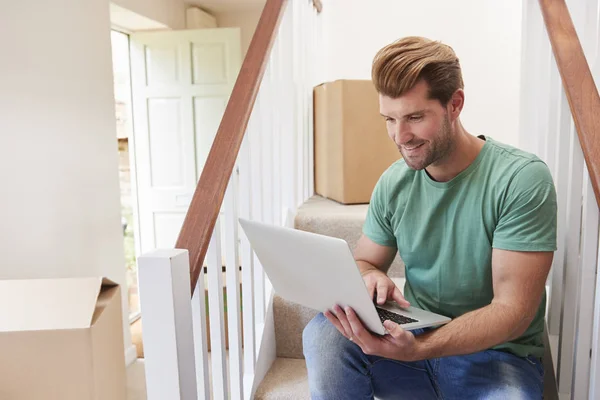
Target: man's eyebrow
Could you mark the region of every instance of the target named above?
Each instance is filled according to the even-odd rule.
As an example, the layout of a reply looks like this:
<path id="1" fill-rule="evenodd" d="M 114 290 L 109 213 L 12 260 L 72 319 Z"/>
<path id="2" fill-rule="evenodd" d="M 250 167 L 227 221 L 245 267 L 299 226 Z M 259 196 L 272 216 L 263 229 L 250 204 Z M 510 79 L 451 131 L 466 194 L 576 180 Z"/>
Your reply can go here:
<path id="1" fill-rule="evenodd" d="M 430 111 L 427 109 L 424 109 L 415 111 L 405 114 L 402 118 L 404 118 L 412 116 L 418 114 L 425 114 Z M 390 118 L 390 117 L 382 113 L 380 113 L 381 116 L 386 118 Z"/>
<path id="2" fill-rule="evenodd" d="M 405 118 L 418 114 L 424 114 L 428 112 L 428 109 L 421 109 L 423 110 L 419 110 L 408 113 L 403 116 L 403 118 Z"/>

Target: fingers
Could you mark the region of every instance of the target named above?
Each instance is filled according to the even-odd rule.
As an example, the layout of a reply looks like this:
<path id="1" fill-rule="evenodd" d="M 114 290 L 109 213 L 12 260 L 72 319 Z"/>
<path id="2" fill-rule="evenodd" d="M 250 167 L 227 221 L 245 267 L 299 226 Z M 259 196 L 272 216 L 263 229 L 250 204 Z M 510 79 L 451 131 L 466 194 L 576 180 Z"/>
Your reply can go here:
<path id="1" fill-rule="evenodd" d="M 405 331 L 397 324 L 392 321 L 388 320 L 385 320 L 383 324 L 386 329 L 391 336 L 396 339 L 400 339 L 402 335 L 403 335 Z"/>
<path id="2" fill-rule="evenodd" d="M 410 304 L 404 297 L 400 291 L 397 286 L 394 285 L 394 287 L 391 296 L 394 301 L 400 306 L 406 308 L 410 306 Z"/>
<path id="3" fill-rule="evenodd" d="M 385 303 L 387 299 L 388 289 L 389 285 L 388 280 L 384 279 L 378 279 L 377 282 L 377 304 L 381 305 Z"/>
<path id="4" fill-rule="evenodd" d="M 339 305 L 335 305 L 332 310 L 328 310 L 323 313 L 324 315 L 335 327 L 343 336 L 352 341 L 355 341 L 353 332 L 349 322 L 347 318 L 346 314 Z"/>
<path id="5" fill-rule="evenodd" d="M 374 338 L 364 327 L 364 326 L 352 308 L 346 306 L 345 312 L 353 337 L 353 341 L 359 346 L 360 346 L 364 353 L 368 354 L 372 351 Z"/>
<path id="6" fill-rule="evenodd" d="M 372 282 L 368 282 L 367 285 L 367 289 L 369 294 L 369 298 L 372 299 L 374 299 L 376 284 L 376 282 L 370 283 Z"/>
<path id="7" fill-rule="evenodd" d="M 349 323 L 346 315 L 342 309 L 339 305 L 335 305 L 333 311 L 333 312 L 339 321 L 344 330 L 344 336 L 345 336 L 350 339 L 353 337 L 353 333 Z"/>
<path id="8" fill-rule="evenodd" d="M 400 327 L 400 325 L 388 320 L 384 321 L 384 326 L 389 334 L 384 336 L 384 339 L 389 343 L 393 345 L 395 349 L 400 349 L 404 355 L 407 359 L 411 359 L 415 354 L 415 337 L 413 333 L 405 330 Z"/>
<path id="9" fill-rule="evenodd" d="M 348 338 L 348 335 L 342 325 L 338 318 L 330 311 L 326 311 L 322 314 L 328 319 L 330 323 L 332 323 L 337 330 L 343 335 Z"/>

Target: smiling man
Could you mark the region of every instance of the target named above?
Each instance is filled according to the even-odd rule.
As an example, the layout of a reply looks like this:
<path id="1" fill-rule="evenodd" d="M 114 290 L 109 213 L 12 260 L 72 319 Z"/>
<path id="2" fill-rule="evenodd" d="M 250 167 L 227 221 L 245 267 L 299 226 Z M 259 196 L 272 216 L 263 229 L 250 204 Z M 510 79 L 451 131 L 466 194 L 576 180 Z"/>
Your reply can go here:
<path id="1" fill-rule="evenodd" d="M 459 118 L 466 100 L 459 60 L 451 48 L 441 43 L 418 37 L 407 37 L 379 50 L 373 62 L 372 79 L 379 94 L 380 112 L 386 121 L 388 133 L 404 157 L 382 175 L 373 192 L 363 232 L 354 254 L 367 288 L 379 304 L 391 299 L 401 306 L 412 305 L 451 317 L 452 321 L 443 327 L 408 332 L 389 320 L 383 323 L 389 333 L 379 337 L 366 330 L 352 310 L 338 307 L 315 317 L 304 330 L 303 342 L 312 399 L 471 399 L 541 399 L 543 390 L 542 357 L 545 302 L 545 283 L 556 247 L 556 198 L 554 185 L 548 167 L 535 156 L 482 135 L 474 136 L 466 131 Z M 403 294 L 385 274 L 398 251 L 406 265 L 406 283 Z"/>

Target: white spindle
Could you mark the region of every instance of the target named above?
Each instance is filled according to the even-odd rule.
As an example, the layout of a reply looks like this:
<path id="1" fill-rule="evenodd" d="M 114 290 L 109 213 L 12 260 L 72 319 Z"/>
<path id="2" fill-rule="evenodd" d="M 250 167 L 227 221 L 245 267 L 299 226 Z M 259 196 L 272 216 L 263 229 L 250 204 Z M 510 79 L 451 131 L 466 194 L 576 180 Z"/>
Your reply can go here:
<path id="1" fill-rule="evenodd" d="M 262 131 L 266 129 L 262 110 L 269 106 L 264 102 L 263 89 L 263 85 L 261 85 L 252 113 L 251 118 L 252 123 L 247 132 L 249 139 L 249 148 L 251 156 L 252 185 L 250 186 L 252 200 L 251 205 L 252 220 L 263 221 L 263 203 L 264 199 L 263 192 L 264 178 L 262 173 L 264 160 L 266 152 L 262 147 Z M 255 325 L 264 321 L 265 300 L 264 295 L 263 276 L 263 269 L 257 257 L 253 253 L 254 310 Z"/>
<path id="2" fill-rule="evenodd" d="M 281 63 L 280 69 L 281 75 L 281 92 L 280 99 L 283 103 L 283 111 L 280 126 L 282 135 L 281 146 L 282 179 L 281 183 L 282 199 L 282 207 L 285 209 L 295 209 L 295 185 L 293 185 L 297 178 L 295 172 L 296 159 L 293 144 L 295 133 L 293 107 L 294 109 L 293 37 L 293 6 L 289 3 L 282 25 L 282 29 L 280 33 L 284 46 L 282 46 Z"/>
<path id="3" fill-rule="evenodd" d="M 597 273 L 600 269 L 600 245 L 597 250 L 597 258 L 595 284 L 595 298 L 594 305 L 593 328 L 592 343 L 591 366 L 589 376 L 590 382 L 589 399 L 597 399 L 600 395 L 600 274 Z"/>
<path id="4" fill-rule="evenodd" d="M 189 258 L 188 250 L 170 249 L 150 252 L 138 258 L 140 301 L 143 325 L 143 339 L 145 358 L 145 372 L 147 396 L 148 400 L 180 399 L 185 400 L 196 400 L 197 396 L 192 318 Z"/>
<path id="5" fill-rule="evenodd" d="M 579 268 L 581 272 L 580 281 L 580 293 L 578 298 L 576 327 L 577 331 L 575 361 L 573 373 L 573 388 L 572 399 L 585 398 L 589 390 L 589 377 L 593 322 L 596 270 L 598 245 L 598 236 L 599 216 L 598 207 L 589 176 L 587 168 L 584 169 L 584 179 L 582 227 L 582 236 L 581 255 Z"/>
<path id="6" fill-rule="evenodd" d="M 303 154 L 303 132 L 301 123 L 303 112 L 301 98 L 301 87 L 303 66 L 301 54 L 302 34 L 302 22 L 300 14 L 301 3 L 297 1 L 293 1 L 290 5 L 292 8 L 292 21 L 293 29 L 292 48 L 293 52 L 292 56 L 293 62 L 292 68 L 294 84 L 293 94 L 294 98 L 293 123 L 295 133 L 294 138 L 295 158 L 297 162 L 294 167 L 296 171 L 296 190 L 295 205 L 301 204 L 301 200 L 304 196 L 304 179 L 305 175 L 304 171 Z"/>
<path id="7" fill-rule="evenodd" d="M 252 199 L 252 219 L 259 221 L 264 221 L 263 214 L 263 203 L 265 200 L 263 194 L 263 187 L 265 183 L 263 174 L 266 151 L 262 146 L 262 134 L 266 127 L 266 122 L 262 117 L 264 108 L 268 107 L 264 100 L 263 89 L 262 83 L 252 113 L 253 121 L 252 130 L 248 132 L 250 135 L 250 148 L 252 160 Z M 265 305 L 263 271 L 261 263 L 256 254 L 253 254 L 254 290 L 254 315 L 255 329 L 257 324 L 262 323 L 265 318 Z"/>
<path id="8" fill-rule="evenodd" d="M 307 70 L 311 60 L 307 60 L 307 46 L 310 44 L 306 34 L 306 27 L 307 21 L 305 9 L 307 8 L 300 4 L 299 5 L 299 12 L 301 24 L 299 28 L 300 34 L 301 34 L 299 51 L 300 55 L 301 67 L 299 87 L 300 93 L 300 107 L 301 111 L 300 128 L 302 133 L 306 132 L 308 128 L 308 113 L 307 109 L 308 105 L 306 92 L 308 88 L 307 79 Z M 306 198 L 309 196 L 309 189 L 308 185 L 310 172 L 309 165 L 303 161 L 302 188 L 303 197 Z M 309 152 L 309 139 L 307 135 L 302 134 L 302 155 L 301 160 L 307 160 Z"/>
<path id="9" fill-rule="evenodd" d="M 226 273 L 226 282 L 228 321 L 229 364 L 231 395 L 233 399 L 243 399 L 242 343 L 242 338 L 240 308 L 239 250 L 238 243 L 238 185 L 237 174 L 234 173 L 231 178 L 226 192 L 224 201 L 225 215 L 226 254 L 227 258 Z"/>
<path id="10" fill-rule="evenodd" d="M 204 279 L 204 271 L 201 271 L 199 278 L 196 285 L 192 299 L 192 313 L 195 357 L 197 388 L 197 395 L 199 400 L 210 400 L 210 388 L 208 356 L 207 323 L 207 316 L 206 289 Z"/>
<path id="11" fill-rule="evenodd" d="M 265 71 L 260 91 L 261 101 L 261 106 L 265 104 L 265 107 L 261 107 L 261 122 L 262 128 L 260 134 L 263 152 L 261 173 L 263 181 L 262 192 L 262 220 L 267 223 L 273 222 L 273 161 L 273 114 L 274 100 L 272 95 L 273 85 L 273 67 L 271 62 L 269 62 Z"/>
<path id="12" fill-rule="evenodd" d="M 282 86 L 281 56 L 283 43 L 281 35 L 282 31 L 282 24 L 286 21 L 284 16 L 278 31 L 277 38 L 272 50 L 271 62 L 272 66 L 271 75 L 271 96 L 272 112 L 271 117 L 273 122 L 271 132 L 272 147 L 271 156 L 273 180 L 271 189 L 272 202 L 272 206 L 270 211 L 272 220 L 275 225 L 280 225 L 281 205 L 281 182 L 282 170 L 281 137 L 284 133 L 281 127 L 281 119 L 285 104 L 284 97 L 286 95 L 281 92 Z"/>
<path id="13" fill-rule="evenodd" d="M 545 142 L 546 146 L 545 152 L 546 158 L 546 162 L 551 171 L 553 178 L 556 178 L 556 149 L 559 138 L 558 122 L 557 118 L 561 97 L 562 85 L 558 69 L 553 55 L 552 53 L 550 63 L 550 73 L 548 85 L 549 89 L 547 121 L 547 138 Z"/>
<path id="14" fill-rule="evenodd" d="M 586 0 L 583 6 L 583 22 L 584 26 L 583 33 L 581 40 L 582 48 L 592 70 L 597 62 L 598 48 L 599 43 L 598 40 L 598 30 L 600 23 L 600 18 L 598 5 L 599 5 L 598 0 Z"/>
<path id="15" fill-rule="evenodd" d="M 256 359 L 255 334 L 254 276 L 254 263 L 253 252 L 244 231 L 240 229 L 241 249 L 242 281 L 242 303 L 244 358 L 244 399 L 249 399 L 252 386 L 252 381 L 254 374 L 254 365 Z M 251 207 L 253 200 L 253 192 L 251 189 L 252 184 L 250 144 L 251 137 L 250 132 L 255 119 L 253 114 L 250 119 L 246 134 L 241 145 L 239 160 L 240 165 L 239 204 L 239 209 L 240 217 L 247 219 L 251 218 Z"/>
<path id="16" fill-rule="evenodd" d="M 546 37 L 541 40 L 539 51 L 540 63 L 537 75 L 538 84 L 538 88 L 537 92 L 540 99 L 551 99 L 551 72 L 551 63 L 553 59 L 549 39 Z M 550 123 L 549 115 L 549 107 L 540 107 L 537 116 L 536 130 L 538 138 L 537 143 L 537 154 L 544 162 L 549 163 L 549 158 L 548 154 L 549 148 L 549 136 L 548 132 Z"/>
<path id="17" fill-rule="evenodd" d="M 569 179 L 569 169 L 565 167 L 570 165 L 569 134 L 572 128 L 572 119 L 568 103 L 564 89 L 561 89 L 559 111 L 557 116 L 558 134 L 558 144 L 556 148 L 556 155 L 555 159 L 556 165 L 555 169 L 557 173 L 555 177 L 555 182 L 558 206 L 557 233 L 557 250 L 554 257 L 551 295 L 550 313 L 548 321 L 549 333 L 552 335 L 559 335 L 560 329 L 562 310 L 562 302 L 564 294 L 564 256 L 566 248 L 567 199 Z"/>
<path id="18" fill-rule="evenodd" d="M 536 107 L 538 100 L 535 94 L 537 93 L 539 88 L 538 71 L 540 59 L 539 52 L 539 43 L 547 39 L 540 8 L 536 1 L 523 1 L 523 18 L 522 26 L 523 34 L 522 49 L 521 98 L 523 99 L 520 116 L 520 124 L 519 147 L 527 151 L 537 153 L 538 146 L 537 113 Z"/>
<path id="19" fill-rule="evenodd" d="M 307 10 L 308 30 L 307 35 L 309 39 L 307 51 L 308 66 L 307 89 L 306 93 L 307 101 L 306 105 L 308 116 L 307 128 L 308 146 L 308 154 L 304 161 L 308 167 L 308 173 L 307 192 L 304 200 L 313 195 L 314 189 L 314 136 L 313 132 L 314 128 L 314 115 L 313 88 L 315 85 L 315 73 L 316 69 L 315 50 L 319 45 L 317 40 L 315 26 L 316 14 L 317 12 L 312 5 L 304 3 Z"/>
<path id="20" fill-rule="evenodd" d="M 569 165 L 569 178 L 567 208 L 567 236 L 565 257 L 564 296 L 559 345 L 558 385 L 560 393 L 570 393 L 572 386 L 572 377 L 576 335 L 575 324 L 577 309 L 577 300 L 579 293 L 580 274 L 579 267 L 580 234 L 581 230 L 581 207 L 583 172 L 583 156 L 575 128 L 570 131 L 570 143 L 571 161 Z"/>
<path id="21" fill-rule="evenodd" d="M 221 248 L 220 219 L 218 219 L 215 225 L 206 256 L 208 289 L 209 313 L 211 344 L 212 378 L 213 395 L 215 399 L 228 399 L 227 368 L 226 362 L 225 339 L 224 316 L 223 288 Z"/>

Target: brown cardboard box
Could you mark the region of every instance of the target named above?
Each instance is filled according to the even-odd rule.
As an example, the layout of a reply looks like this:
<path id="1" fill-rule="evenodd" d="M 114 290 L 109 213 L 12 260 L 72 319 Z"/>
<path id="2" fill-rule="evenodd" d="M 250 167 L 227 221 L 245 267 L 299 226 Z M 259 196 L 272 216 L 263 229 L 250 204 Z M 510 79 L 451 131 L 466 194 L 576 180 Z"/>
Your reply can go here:
<path id="1" fill-rule="evenodd" d="M 369 203 L 374 186 L 381 175 L 390 165 L 401 157 L 397 148 L 387 134 L 385 122 L 379 111 L 378 95 L 371 80 L 338 80 L 318 85 L 314 90 L 314 129 L 315 157 L 315 193 L 345 204 Z"/>
<path id="2" fill-rule="evenodd" d="M 68 279 L 0 280 L 0 399 L 15 400 L 126 400 L 126 380 L 120 287 L 107 279 L 97 278 L 74 278 Z"/>

